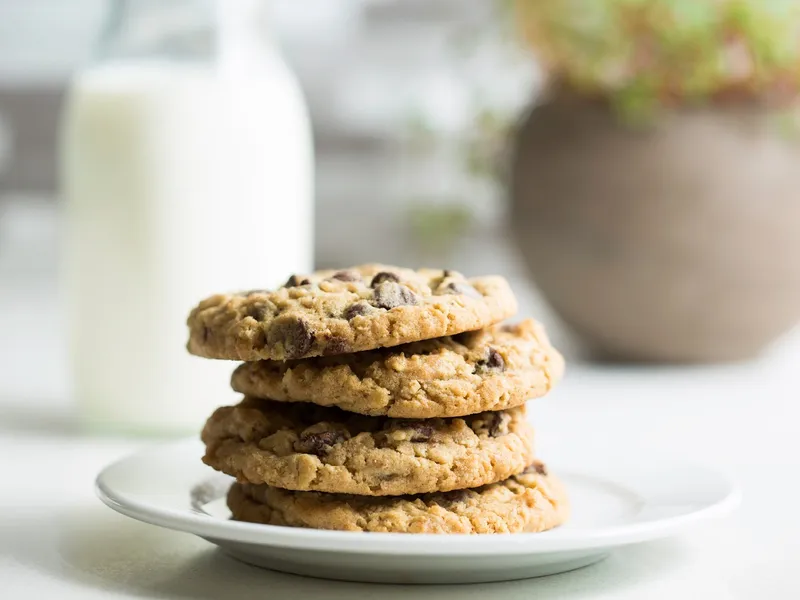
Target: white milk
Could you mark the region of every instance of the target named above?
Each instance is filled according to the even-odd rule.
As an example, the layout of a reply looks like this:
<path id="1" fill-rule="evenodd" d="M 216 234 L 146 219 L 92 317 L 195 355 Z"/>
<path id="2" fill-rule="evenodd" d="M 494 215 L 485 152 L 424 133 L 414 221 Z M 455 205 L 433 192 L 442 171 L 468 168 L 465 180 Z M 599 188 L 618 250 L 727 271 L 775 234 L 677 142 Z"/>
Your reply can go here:
<path id="1" fill-rule="evenodd" d="M 262 64 L 260 72 L 223 72 L 211 65 L 171 62 L 108 63 L 80 74 L 73 83 L 65 114 L 62 153 L 67 227 L 64 271 L 66 285 L 75 396 L 86 422 L 97 430 L 197 431 L 216 406 L 237 400 L 228 385 L 234 362 L 203 360 L 185 352 L 187 312 L 201 299 L 216 292 L 276 286 L 291 273 L 308 271 L 312 265 L 312 153 L 309 123 L 303 99 L 290 72 L 276 56 L 271 64 Z"/>

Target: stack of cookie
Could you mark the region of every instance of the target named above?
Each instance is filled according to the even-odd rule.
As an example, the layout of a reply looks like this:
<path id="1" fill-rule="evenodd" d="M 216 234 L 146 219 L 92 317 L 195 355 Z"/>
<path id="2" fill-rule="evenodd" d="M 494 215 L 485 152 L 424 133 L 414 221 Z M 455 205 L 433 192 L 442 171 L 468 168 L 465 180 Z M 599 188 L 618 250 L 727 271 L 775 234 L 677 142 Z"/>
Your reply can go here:
<path id="1" fill-rule="evenodd" d="M 189 351 L 202 357 L 246 361 L 233 372 L 232 387 L 245 396 L 239 405 L 216 409 L 203 430 L 207 465 L 237 478 L 227 497 L 234 519 L 277 525 L 363 531 L 434 533 L 474 533 L 540 531 L 554 527 L 566 519 L 567 501 L 559 484 L 534 456 L 533 432 L 526 418 L 524 401 L 547 393 L 563 372 L 563 361 L 538 324 L 530 319 L 510 326 L 498 323 L 516 312 L 516 299 L 502 277 L 466 278 L 457 272 L 425 269 L 417 271 L 382 265 L 367 265 L 340 271 L 321 271 L 305 276 L 293 275 L 282 288 L 214 296 L 201 302 L 189 315 Z"/>

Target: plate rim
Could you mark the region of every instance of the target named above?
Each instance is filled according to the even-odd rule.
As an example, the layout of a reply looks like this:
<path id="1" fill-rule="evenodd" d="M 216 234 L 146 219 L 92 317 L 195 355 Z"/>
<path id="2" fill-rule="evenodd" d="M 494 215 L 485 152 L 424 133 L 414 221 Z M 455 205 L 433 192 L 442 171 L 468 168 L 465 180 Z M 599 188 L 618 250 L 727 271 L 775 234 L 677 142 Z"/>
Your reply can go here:
<path id="1" fill-rule="evenodd" d="M 140 460 L 155 452 L 176 451 L 188 445 L 200 446 L 195 438 L 145 448 L 122 457 L 105 466 L 96 477 L 94 485 L 95 493 L 104 504 L 119 513 L 142 522 L 211 539 L 292 549 L 345 552 L 352 554 L 377 553 L 385 555 L 499 555 L 538 554 L 612 548 L 663 538 L 678 534 L 697 523 L 726 516 L 741 504 L 742 491 L 735 479 L 724 470 L 698 461 L 689 462 L 677 456 L 665 459 L 675 465 L 686 465 L 712 473 L 727 489 L 727 494 L 717 501 L 692 512 L 645 522 L 624 524 L 590 532 L 583 530 L 557 530 L 541 533 L 492 534 L 420 534 L 357 532 L 307 529 L 224 520 L 197 512 L 157 506 L 131 498 L 114 490 L 106 481 L 114 469 L 126 462 Z M 658 464 L 659 460 L 648 459 L 647 464 Z"/>

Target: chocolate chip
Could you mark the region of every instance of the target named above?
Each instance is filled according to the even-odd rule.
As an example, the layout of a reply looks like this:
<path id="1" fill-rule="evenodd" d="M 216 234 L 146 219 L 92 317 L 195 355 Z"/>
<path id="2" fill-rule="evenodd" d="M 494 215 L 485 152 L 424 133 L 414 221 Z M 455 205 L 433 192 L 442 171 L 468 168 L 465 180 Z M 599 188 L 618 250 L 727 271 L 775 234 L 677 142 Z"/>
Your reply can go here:
<path id="1" fill-rule="evenodd" d="M 447 284 L 444 288 L 444 294 L 453 294 L 464 295 L 472 298 L 479 299 L 483 297 L 473 286 L 465 282 L 454 281 Z"/>
<path id="2" fill-rule="evenodd" d="M 310 280 L 297 275 L 291 275 L 283 287 L 296 287 L 310 284 Z"/>
<path id="3" fill-rule="evenodd" d="M 400 281 L 399 277 L 393 273 L 384 271 L 376 274 L 373 278 L 370 284 L 371 287 L 374 288 L 385 281 L 398 282 Z"/>
<path id="4" fill-rule="evenodd" d="M 311 348 L 316 338 L 314 333 L 306 322 L 301 319 L 291 317 L 276 321 L 269 329 L 267 341 L 270 344 L 283 344 L 286 359 L 300 358 L 307 354 Z"/>
<path id="5" fill-rule="evenodd" d="M 247 308 L 246 312 L 247 316 L 252 318 L 259 322 L 264 320 L 268 313 L 266 306 L 262 304 L 257 305 L 252 305 Z"/>
<path id="6" fill-rule="evenodd" d="M 323 432 L 304 434 L 294 443 L 294 450 L 298 452 L 309 454 L 313 454 L 317 456 L 322 456 L 330 451 L 331 447 L 346 440 L 346 436 L 341 432 L 335 431 L 323 431 Z"/>
<path id="7" fill-rule="evenodd" d="M 361 275 L 357 271 L 351 270 L 345 270 L 334 273 L 330 278 L 333 279 L 346 282 L 359 281 L 361 280 Z"/>
<path id="8" fill-rule="evenodd" d="M 424 421 L 409 421 L 402 424 L 400 428 L 407 429 L 412 429 L 412 434 L 409 441 L 413 442 L 427 442 L 434 436 L 434 428 L 429 424 Z"/>
<path id="9" fill-rule="evenodd" d="M 501 354 L 492 348 L 489 348 L 486 359 L 477 360 L 475 367 L 475 373 L 482 374 L 491 371 L 499 371 L 501 372 L 505 370 L 505 362 Z"/>
<path id="10" fill-rule="evenodd" d="M 346 308 L 341 317 L 348 320 L 352 320 L 355 316 L 362 316 L 367 314 L 373 310 L 373 308 L 368 302 L 364 301 L 360 301 L 353 304 Z"/>
<path id="11" fill-rule="evenodd" d="M 416 305 L 420 303 L 420 298 L 411 290 L 407 287 L 398 283 L 390 281 L 385 281 L 377 286 L 373 293 L 375 306 L 389 310 L 393 308 L 405 305 Z"/>
<path id="12" fill-rule="evenodd" d="M 500 435 L 504 435 L 508 433 L 508 424 L 512 418 L 507 413 L 501 412 L 492 412 L 488 426 L 488 432 L 491 437 L 499 437 Z"/>
<path id="13" fill-rule="evenodd" d="M 527 467 L 523 472 L 523 474 L 538 474 L 544 476 L 548 474 L 546 466 L 542 462 L 538 461 L 534 461 L 532 464 Z"/>
<path id="14" fill-rule="evenodd" d="M 448 269 L 444 269 L 443 272 L 443 278 L 453 277 L 452 276 L 457 273 L 456 272 L 452 270 Z"/>
<path id="15" fill-rule="evenodd" d="M 323 352 L 324 355 L 335 355 L 348 353 L 351 349 L 347 340 L 340 337 L 330 337 L 326 343 Z"/>
<path id="16" fill-rule="evenodd" d="M 207 342 L 210 334 L 210 331 L 208 327 L 204 326 L 202 330 L 202 340 L 203 342 Z"/>

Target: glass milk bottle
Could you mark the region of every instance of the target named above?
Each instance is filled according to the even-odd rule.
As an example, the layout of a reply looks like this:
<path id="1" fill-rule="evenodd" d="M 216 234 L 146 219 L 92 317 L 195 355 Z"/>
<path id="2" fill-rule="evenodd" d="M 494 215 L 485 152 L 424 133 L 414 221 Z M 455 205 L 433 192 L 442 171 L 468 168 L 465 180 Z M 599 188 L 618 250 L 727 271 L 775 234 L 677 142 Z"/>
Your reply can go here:
<path id="1" fill-rule="evenodd" d="M 277 286 L 291 273 L 308 271 L 312 265 L 312 146 L 308 114 L 296 80 L 264 33 L 259 19 L 262 6 L 258 0 L 115 0 L 95 61 L 73 79 L 62 120 L 62 179 L 66 219 L 64 273 L 74 396 L 86 425 L 98 431 L 196 433 L 214 407 L 236 401 L 228 385 L 234 363 L 200 359 L 186 353 L 186 316 L 198 300 L 217 292 Z"/>

